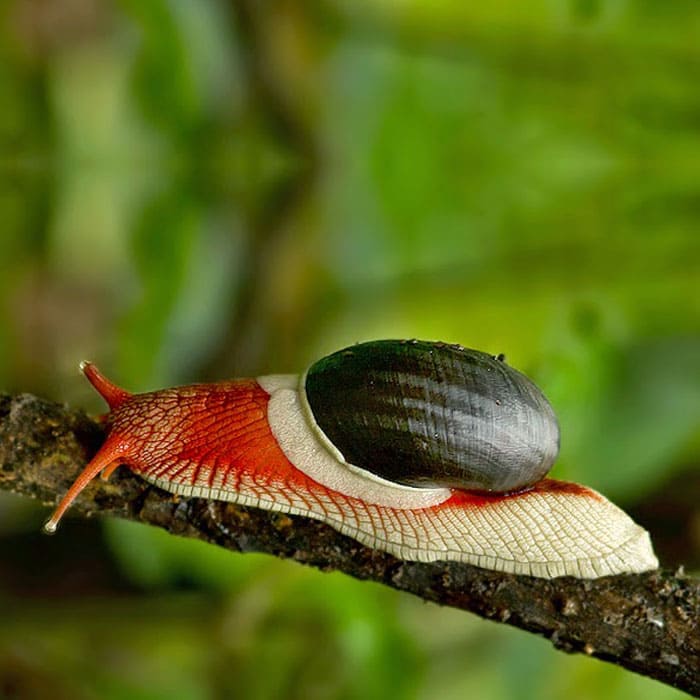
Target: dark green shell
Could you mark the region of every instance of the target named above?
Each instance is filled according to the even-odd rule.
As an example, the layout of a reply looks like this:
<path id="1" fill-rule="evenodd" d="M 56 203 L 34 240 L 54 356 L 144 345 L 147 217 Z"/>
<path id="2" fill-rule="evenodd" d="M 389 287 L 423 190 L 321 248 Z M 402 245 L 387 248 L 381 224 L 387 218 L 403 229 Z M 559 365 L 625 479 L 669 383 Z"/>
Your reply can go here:
<path id="1" fill-rule="evenodd" d="M 492 355 L 450 344 L 411 340 L 385 340 L 358 344 L 327 356 L 309 367 L 305 380 L 306 397 L 317 425 L 348 462 L 388 480 L 414 486 L 444 486 L 482 491 L 508 492 L 522 489 L 542 479 L 554 463 L 559 449 L 559 427 L 554 413 L 543 393 L 525 376 Z"/>

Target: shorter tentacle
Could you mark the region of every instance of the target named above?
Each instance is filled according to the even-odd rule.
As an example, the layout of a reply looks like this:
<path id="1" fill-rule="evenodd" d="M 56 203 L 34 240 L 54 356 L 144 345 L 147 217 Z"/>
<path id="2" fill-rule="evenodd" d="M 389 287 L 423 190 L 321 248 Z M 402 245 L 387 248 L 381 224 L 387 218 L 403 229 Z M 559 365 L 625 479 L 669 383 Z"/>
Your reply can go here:
<path id="1" fill-rule="evenodd" d="M 94 364 L 88 361 L 82 361 L 80 364 L 80 369 L 93 386 L 107 403 L 111 410 L 115 410 L 133 395 L 112 382 L 105 377 Z"/>

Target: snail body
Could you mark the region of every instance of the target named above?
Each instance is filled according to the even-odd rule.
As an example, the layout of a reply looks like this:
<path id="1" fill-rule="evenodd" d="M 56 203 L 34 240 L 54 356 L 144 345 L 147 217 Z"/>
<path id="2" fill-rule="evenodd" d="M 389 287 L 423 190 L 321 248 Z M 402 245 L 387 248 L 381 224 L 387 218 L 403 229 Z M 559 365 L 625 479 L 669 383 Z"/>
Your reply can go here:
<path id="1" fill-rule="evenodd" d="M 219 500 L 315 518 L 366 545 L 414 561 L 456 560 L 491 569 L 548 578 L 567 574 L 584 578 L 657 568 L 648 533 L 599 493 L 582 486 L 545 478 L 558 453 L 559 429 L 553 410 L 540 390 L 528 378 L 489 354 L 442 343 L 388 340 L 358 344 L 317 361 L 302 375 L 275 375 L 208 384 L 199 384 L 133 395 L 110 383 L 91 363 L 82 363 L 83 372 L 110 406 L 106 441 L 69 490 L 44 528 L 51 533 L 77 494 L 101 471 L 104 479 L 121 463 L 152 483 L 174 494 Z"/>

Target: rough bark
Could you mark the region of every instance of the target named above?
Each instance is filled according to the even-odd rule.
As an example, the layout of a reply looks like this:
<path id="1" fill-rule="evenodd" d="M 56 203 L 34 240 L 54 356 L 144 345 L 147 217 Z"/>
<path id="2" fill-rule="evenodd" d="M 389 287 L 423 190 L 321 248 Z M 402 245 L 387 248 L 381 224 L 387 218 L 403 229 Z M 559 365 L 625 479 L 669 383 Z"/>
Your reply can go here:
<path id="1" fill-rule="evenodd" d="M 122 468 L 107 483 L 97 479 L 82 494 L 71 512 L 86 514 L 106 513 L 159 526 L 174 534 L 200 539 L 232 550 L 263 552 L 295 560 L 325 570 L 339 570 L 357 578 L 376 581 L 434 602 L 458 608 L 547 637 L 557 649 L 595 656 L 700 697 L 700 581 L 678 572 L 659 571 L 638 575 L 624 575 L 588 581 L 569 578 L 546 580 L 493 572 L 457 563 L 422 564 L 403 561 L 363 546 L 314 520 L 197 499 L 179 499 L 145 482 Z M 27 394 L 16 396 L 0 395 L 0 489 L 27 495 L 52 504 L 63 494 L 103 438 L 99 425 L 82 413 Z"/>

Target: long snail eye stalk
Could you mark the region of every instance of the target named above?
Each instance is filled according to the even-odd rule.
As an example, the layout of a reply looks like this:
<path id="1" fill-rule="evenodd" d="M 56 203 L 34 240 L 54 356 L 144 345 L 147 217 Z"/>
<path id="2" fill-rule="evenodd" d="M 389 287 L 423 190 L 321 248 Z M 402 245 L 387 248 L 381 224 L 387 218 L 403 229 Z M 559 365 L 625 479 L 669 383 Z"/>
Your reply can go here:
<path id="1" fill-rule="evenodd" d="M 567 575 L 585 578 L 646 571 L 658 566 L 647 532 L 603 496 L 584 486 L 546 478 L 559 449 L 559 429 L 553 410 L 541 391 L 525 376 L 504 363 L 501 358 L 459 346 L 423 341 L 382 340 L 354 345 L 315 362 L 302 376 L 278 375 L 186 386 L 133 395 L 109 382 L 90 362 L 80 367 L 110 407 L 106 441 L 63 498 L 44 529 L 52 533 L 75 497 L 100 472 L 105 479 L 122 463 L 148 481 L 174 494 L 232 502 L 269 510 L 303 515 L 322 521 L 363 544 L 412 561 L 455 560 L 490 569 L 547 578 Z"/>

